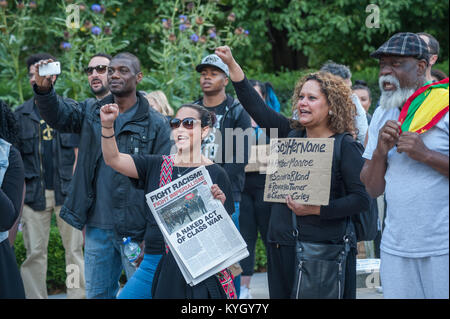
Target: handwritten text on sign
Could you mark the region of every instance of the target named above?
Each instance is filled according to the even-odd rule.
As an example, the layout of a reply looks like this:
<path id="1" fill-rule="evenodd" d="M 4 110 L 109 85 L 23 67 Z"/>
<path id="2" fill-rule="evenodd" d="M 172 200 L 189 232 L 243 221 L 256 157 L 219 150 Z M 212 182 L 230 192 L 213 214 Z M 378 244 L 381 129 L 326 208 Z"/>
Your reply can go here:
<path id="1" fill-rule="evenodd" d="M 264 201 L 286 203 L 286 195 L 290 195 L 296 202 L 311 205 L 328 205 L 330 192 L 332 159 L 333 154 L 334 138 L 285 138 L 281 139 L 271 139 L 269 161 L 266 178 L 264 196 Z"/>

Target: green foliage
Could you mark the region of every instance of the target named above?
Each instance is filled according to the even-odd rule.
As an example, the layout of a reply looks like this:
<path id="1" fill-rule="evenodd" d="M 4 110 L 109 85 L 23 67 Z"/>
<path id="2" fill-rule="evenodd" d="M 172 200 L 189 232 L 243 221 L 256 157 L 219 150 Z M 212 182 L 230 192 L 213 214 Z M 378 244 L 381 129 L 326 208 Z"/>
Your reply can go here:
<path id="1" fill-rule="evenodd" d="M 65 253 L 59 232 L 55 222 L 55 215 L 53 215 L 49 238 L 48 249 L 47 283 L 47 287 L 49 292 L 65 290 L 66 285 L 65 284 L 66 275 L 65 268 Z M 24 244 L 22 232 L 18 232 L 14 246 L 17 263 L 19 268 L 26 259 L 26 250 Z"/>
<path id="2" fill-rule="evenodd" d="M 258 80 L 262 82 L 267 82 L 271 83 L 275 90 L 277 96 L 281 105 L 281 113 L 290 118 L 292 114 L 292 96 L 296 83 L 304 76 L 309 73 L 313 72 L 313 70 L 293 71 L 288 71 L 273 73 L 259 73 L 250 70 L 246 72 L 247 78 L 252 79 Z"/>
<path id="3" fill-rule="evenodd" d="M 255 263 L 254 270 L 257 272 L 266 272 L 267 270 L 267 259 L 266 250 L 263 242 L 259 233 L 258 234 L 258 238 L 256 243 L 255 254 Z"/>
<path id="4" fill-rule="evenodd" d="M 23 92 L 23 88 L 26 82 L 27 72 L 23 67 L 21 63 L 22 49 L 27 43 L 27 39 L 26 35 L 33 27 L 33 22 L 30 16 L 30 8 L 17 9 L 17 13 L 12 13 L 5 8 L 0 9 L 0 29 L 1 33 L 0 40 L 0 82 L 4 85 L 1 85 L 0 94 L 6 102 L 15 104 L 24 102 Z"/>
<path id="5" fill-rule="evenodd" d="M 198 75 L 194 67 L 200 63 L 201 59 L 208 54 L 212 53 L 217 46 L 226 45 L 232 47 L 248 45 L 248 37 L 243 28 L 235 29 L 233 25 L 234 17 L 228 17 L 226 24 L 220 28 L 214 23 L 223 17 L 215 2 L 209 2 L 202 5 L 200 0 L 195 1 L 185 4 L 178 0 L 174 1 L 168 1 L 171 5 L 161 9 L 157 24 L 149 24 L 148 29 L 160 34 L 160 45 L 156 47 L 148 46 L 147 51 L 154 65 L 150 72 L 145 78 L 141 87 L 147 85 L 151 88 L 161 90 L 166 93 L 171 104 L 176 108 L 182 104 L 196 99 L 201 91 L 199 86 Z"/>
<path id="6" fill-rule="evenodd" d="M 128 45 L 130 41 L 114 38 L 111 30 L 117 25 L 114 21 L 108 22 L 106 11 L 96 12 L 84 5 L 79 5 L 80 28 L 76 27 L 74 19 L 70 19 L 66 1 L 39 2 L 39 6 L 35 1 L 20 1 L 15 5 L 10 1 L 7 6 L 0 8 L 0 64 L 2 68 L 0 74 L 0 96 L 15 108 L 33 95 L 27 80 L 26 57 L 32 54 L 46 51 L 57 57 L 62 66 L 62 71 L 54 88 L 61 94 L 79 101 L 90 96 L 89 87 L 83 70 L 92 55 L 98 52 L 105 52 L 113 54 L 123 49 Z M 121 1 L 109 0 L 103 0 L 103 6 L 110 7 L 120 5 Z"/>
<path id="7" fill-rule="evenodd" d="M 274 46 L 280 46 L 287 42 L 286 50 L 298 51 L 307 57 L 306 63 L 302 65 L 317 68 L 328 59 L 355 67 L 374 65 L 376 61 L 369 58 L 369 54 L 382 44 L 394 33 L 407 31 L 412 32 L 419 32 L 423 31 L 431 33 L 441 42 L 443 61 L 449 58 L 449 36 L 447 30 L 449 22 L 448 13 L 449 1 L 433 1 L 405 0 L 401 1 L 391 0 L 362 1 L 358 0 L 315 1 L 301 0 L 281 0 L 277 1 L 265 0 L 228 0 L 227 2 L 236 13 L 238 18 L 249 23 L 243 26 L 249 28 L 252 34 L 251 43 L 253 50 L 247 54 L 246 61 L 252 68 L 263 67 L 267 70 L 275 67 L 269 63 L 274 61 Z M 370 9 L 367 13 L 366 9 L 369 4 L 376 4 L 379 9 L 379 28 L 371 28 L 366 26 L 366 20 L 372 22 Z M 282 64 L 286 61 L 277 61 Z"/>
<path id="8" fill-rule="evenodd" d="M 102 52 L 113 54 L 125 48 L 129 43 L 127 40 L 117 41 L 113 38 L 111 30 L 114 26 L 107 20 L 104 13 L 86 9 L 80 12 L 80 26 L 78 29 L 70 18 L 67 22 L 65 14 L 67 7 L 65 2 L 61 2 L 58 6 L 57 12 L 64 13 L 64 15 L 53 17 L 47 30 L 48 34 L 56 38 L 63 36 L 60 46 L 62 53 L 59 57 L 64 70 L 56 83 L 55 88 L 61 95 L 73 98 L 75 100 L 83 100 L 90 97 L 90 93 L 85 74 L 83 70 L 87 65 L 91 57 L 96 53 Z M 106 6 L 111 7 L 121 3 L 118 1 L 103 1 Z M 68 22 L 71 26 L 67 27 Z"/>
<path id="9" fill-rule="evenodd" d="M 357 72 L 376 66 L 376 60 L 369 58 L 369 54 L 393 34 L 400 31 L 429 32 L 439 40 L 441 45 L 441 61 L 448 61 L 448 1 L 388 0 L 367 1 L 351 0 L 319 1 L 313 2 L 305 0 L 222 0 L 218 1 L 200 0 L 132 0 L 122 1 L 114 0 L 82 1 L 59 0 L 51 1 L 11 1 L 0 1 L 0 97 L 15 107 L 33 95 L 27 80 L 27 71 L 24 66 L 27 55 L 39 52 L 49 52 L 61 61 L 62 73 L 56 84 L 56 89 L 61 95 L 81 100 L 91 95 L 83 70 L 92 54 L 101 51 L 111 54 L 126 50 L 138 56 L 143 64 L 144 79 L 138 88 L 147 91 L 161 89 L 166 92 L 171 103 L 176 105 L 195 99 L 200 92 L 197 75 L 193 68 L 205 53 L 211 53 L 216 45 L 225 44 L 232 46 L 235 57 L 250 73 L 268 75 L 274 71 L 284 73 L 283 65 L 291 69 L 319 68 L 322 63 L 329 59 L 349 65 Z M 369 2 L 378 5 L 380 12 L 380 28 L 368 28 L 365 23 L 371 12 L 365 12 Z M 66 21 L 70 13 L 65 11 L 69 4 L 77 4 L 80 10 L 80 28 L 66 27 Z M 270 76 L 275 88 L 282 96 L 284 114 L 290 110 L 288 94 L 284 92 L 284 83 Z M 190 25 L 184 32 L 179 31 L 180 15 L 185 15 Z M 208 31 L 216 28 L 217 37 L 213 40 Z M 170 27 L 165 27 L 162 18 L 171 20 Z M 195 32 L 199 41 L 194 42 L 191 37 Z M 250 37 L 241 33 L 248 29 Z M 95 3 L 100 10 L 92 10 Z"/>

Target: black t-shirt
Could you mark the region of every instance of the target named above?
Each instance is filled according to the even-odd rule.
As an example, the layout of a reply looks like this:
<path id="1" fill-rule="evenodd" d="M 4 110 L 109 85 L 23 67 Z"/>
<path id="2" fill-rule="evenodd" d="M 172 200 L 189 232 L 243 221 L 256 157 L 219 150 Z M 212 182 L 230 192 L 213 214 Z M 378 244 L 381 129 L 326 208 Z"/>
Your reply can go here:
<path id="1" fill-rule="evenodd" d="M 138 174 L 140 180 L 131 179 L 137 187 L 144 190 L 145 194 L 147 194 L 159 188 L 161 167 L 163 160 L 161 155 L 139 155 L 132 155 Z M 145 236 L 145 254 L 162 254 L 165 249 L 163 236 L 149 208 L 147 206 L 147 226 Z M 220 189 L 224 192 L 226 199 L 224 206 L 230 216 L 234 211 L 234 202 L 232 194 L 231 183 L 224 169 L 215 163 L 206 167 L 210 175 L 212 182 L 218 185 Z M 187 169 L 184 167 L 180 167 L 180 171 L 185 174 L 196 168 L 194 167 Z M 173 172 L 173 181 L 177 178 L 175 172 L 177 172 L 177 167 L 174 167 Z"/>
<path id="2" fill-rule="evenodd" d="M 202 145 L 202 154 L 206 157 L 215 162 L 216 162 L 216 159 L 220 158 L 220 150 L 222 142 L 220 135 L 217 135 L 217 132 L 220 132 L 221 127 L 220 126 L 222 118 L 225 114 L 227 105 L 228 97 L 220 105 L 213 107 L 207 107 L 208 110 L 214 112 L 217 120 L 214 126 L 210 131 L 208 137 L 203 140 Z M 200 101 L 200 105 L 204 106 L 203 101 Z"/>

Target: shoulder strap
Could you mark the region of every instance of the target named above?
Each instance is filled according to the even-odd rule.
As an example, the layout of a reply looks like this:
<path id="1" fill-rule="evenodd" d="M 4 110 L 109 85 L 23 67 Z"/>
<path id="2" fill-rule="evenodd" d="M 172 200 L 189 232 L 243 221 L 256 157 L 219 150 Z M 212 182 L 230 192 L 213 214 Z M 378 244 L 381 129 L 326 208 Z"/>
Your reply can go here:
<path id="1" fill-rule="evenodd" d="M 334 156 L 336 166 L 335 170 L 336 172 L 339 170 L 341 162 L 342 146 L 342 142 L 344 138 L 348 135 L 350 136 L 352 135 L 346 132 L 345 133 L 339 134 L 335 137 L 335 147 L 334 151 L 336 155 Z M 344 236 L 344 243 L 346 243 L 346 249 L 348 249 L 348 246 L 347 246 L 353 232 L 352 229 L 351 221 L 351 217 L 348 217 L 347 219 L 345 235 Z M 345 193 L 345 189 L 344 187 L 344 191 Z"/>
<path id="2" fill-rule="evenodd" d="M 159 187 L 161 187 L 171 182 L 172 180 L 172 174 L 174 161 L 172 155 L 163 155 L 163 161 L 161 165 L 160 178 Z M 165 247 L 165 252 L 167 255 L 169 251 L 169 247 L 166 242 Z"/>
<path id="3" fill-rule="evenodd" d="M 174 161 L 172 155 L 163 155 L 163 161 L 161 166 L 160 179 L 159 187 L 161 187 L 171 182 L 172 180 L 172 174 Z"/>
<path id="4" fill-rule="evenodd" d="M 340 165 L 342 149 L 342 141 L 345 137 L 345 136 L 349 135 L 352 136 L 348 133 L 341 133 L 343 134 L 339 134 L 335 137 L 335 141 L 336 141 L 334 145 L 335 146 L 335 150 L 334 151 L 336 155 L 335 157 L 336 161 L 336 164 Z"/>

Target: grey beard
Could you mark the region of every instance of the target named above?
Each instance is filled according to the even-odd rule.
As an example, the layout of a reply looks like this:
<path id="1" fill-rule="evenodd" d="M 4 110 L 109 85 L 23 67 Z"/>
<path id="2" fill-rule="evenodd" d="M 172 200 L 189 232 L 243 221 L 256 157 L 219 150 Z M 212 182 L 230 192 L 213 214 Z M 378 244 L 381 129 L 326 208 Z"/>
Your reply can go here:
<path id="1" fill-rule="evenodd" d="M 380 106 L 385 109 L 401 108 L 407 100 L 416 90 L 411 88 L 403 88 L 393 91 L 381 91 L 382 93 L 380 99 Z"/>

